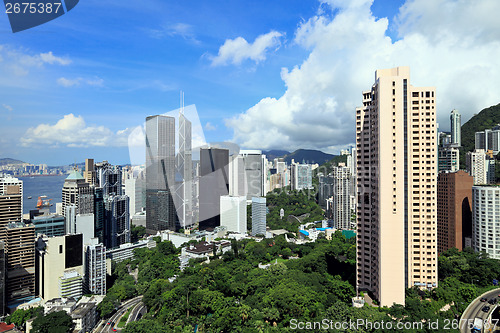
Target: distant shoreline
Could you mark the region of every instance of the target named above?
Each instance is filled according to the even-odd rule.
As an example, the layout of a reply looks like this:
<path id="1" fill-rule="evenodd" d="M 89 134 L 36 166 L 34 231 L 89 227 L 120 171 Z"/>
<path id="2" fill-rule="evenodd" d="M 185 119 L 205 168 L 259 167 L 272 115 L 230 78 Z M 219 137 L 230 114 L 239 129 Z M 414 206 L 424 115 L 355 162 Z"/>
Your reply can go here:
<path id="1" fill-rule="evenodd" d="M 15 176 L 16 177 L 36 177 L 53 176 L 64 176 L 68 174 L 33 174 L 35 175 L 31 175 Z"/>

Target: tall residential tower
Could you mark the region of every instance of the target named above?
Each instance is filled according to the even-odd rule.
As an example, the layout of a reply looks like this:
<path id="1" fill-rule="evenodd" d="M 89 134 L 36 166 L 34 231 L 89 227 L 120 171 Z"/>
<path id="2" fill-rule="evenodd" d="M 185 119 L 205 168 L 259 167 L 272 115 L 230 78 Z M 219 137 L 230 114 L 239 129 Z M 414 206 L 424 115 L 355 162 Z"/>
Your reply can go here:
<path id="1" fill-rule="evenodd" d="M 356 109 L 356 136 L 358 156 L 358 167 L 357 290 L 371 290 L 382 306 L 390 306 L 394 303 L 405 305 L 405 288 L 414 286 L 431 288 L 437 286 L 436 188 L 437 171 L 435 87 L 416 88 L 410 85 L 410 74 L 409 67 L 398 67 L 375 71 L 375 82 L 371 89 L 363 92 L 363 107 Z"/>

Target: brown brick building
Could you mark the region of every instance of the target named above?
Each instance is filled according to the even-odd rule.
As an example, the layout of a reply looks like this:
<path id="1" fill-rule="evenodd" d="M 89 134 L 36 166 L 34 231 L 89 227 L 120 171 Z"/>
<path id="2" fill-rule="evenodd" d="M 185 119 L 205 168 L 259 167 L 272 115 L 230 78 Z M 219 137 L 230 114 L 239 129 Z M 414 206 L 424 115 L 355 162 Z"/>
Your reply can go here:
<path id="1" fill-rule="evenodd" d="M 438 254 L 454 247 L 462 251 L 466 246 L 466 238 L 472 238 L 472 214 L 471 212 L 473 177 L 464 171 L 460 170 L 452 173 L 441 173 L 438 175 L 437 198 Z"/>

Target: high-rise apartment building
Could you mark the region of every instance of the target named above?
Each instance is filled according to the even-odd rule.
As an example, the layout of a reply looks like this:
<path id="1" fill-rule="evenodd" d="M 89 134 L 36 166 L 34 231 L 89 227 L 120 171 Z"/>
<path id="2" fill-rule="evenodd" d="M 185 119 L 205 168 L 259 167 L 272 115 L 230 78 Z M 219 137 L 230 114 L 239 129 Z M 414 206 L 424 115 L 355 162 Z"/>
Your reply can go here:
<path id="1" fill-rule="evenodd" d="M 231 196 L 220 196 L 220 225 L 226 227 L 228 232 L 234 232 L 244 234 L 246 234 L 247 226 L 247 215 L 246 196 Z"/>
<path id="2" fill-rule="evenodd" d="M 1 240 L 0 241 L 0 315 L 2 318 L 5 314 L 5 304 L 6 306 L 5 299 L 6 278 L 5 251 L 5 242 Z"/>
<path id="3" fill-rule="evenodd" d="M 344 165 L 340 165 L 333 168 L 332 174 L 333 184 L 332 198 L 333 200 L 332 218 L 334 222 L 334 226 L 336 229 L 347 230 L 351 230 L 351 219 L 350 200 L 352 179 L 349 168 Z"/>
<path id="4" fill-rule="evenodd" d="M 201 230 L 211 229 L 220 226 L 220 197 L 229 194 L 229 150 L 217 148 L 202 148 L 200 151 L 200 170 L 199 193 L 199 224 Z"/>
<path id="5" fill-rule="evenodd" d="M 35 227 L 21 222 L 11 222 L 0 229 L 0 239 L 4 241 L 5 246 L 6 272 L 6 293 L 5 298 L 8 306 L 26 302 L 34 298 L 35 294 Z"/>
<path id="6" fill-rule="evenodd" d="M 500 150 L 500 124 L 490 129 L 485 129 L 484 131 L 476 132 L 475 135 L 475 149 L 484 149 L 485 151 L 492 150 L 494 155 L 498 154 Z"/>
<path id="7" fill-rule="evenodd" d="M 307 164 L 296 163 L 292 160 L 290 167 L 290 180 L 291 190 L 296 190 L 311 189 L 313 188 L 312 183 L 312 169 L 311 165 Z"/>
<path id="8" fill-rule="evenodd" d="M 439 173 L 437 187 L 437 212 L 438 252 L 440 253 L 452 248 L 456 248 L 462 251 L 466 246 L 466 240 L 472 238 L 472 217 L 471 212 L 473 177 L 461 170 L 456 172 L 447 172 Z"/>
<path id="9" fill-rule="evenodd" d="M 176 230 L 176 211 L 173 199 L 173 192 L 175 189 L 175 118 L 167 116 L 155 115 L 146 118 L 146 228 L 151 232 L 162 230 Z"/>
<path id="10" fill-rule="evenodd" d="M 0 195 L 15 194 L 19 194 L 21 199 L 20 205 L 23 207 L 23 181 L 9 175 L 5 176 L 7 177 L 0 177 Z M 18 221 L 22 221 L 22 208 L 19 214 L 19 219 L 15 219 Z M 2 215 L 1 211 L 0 213 L 0 217 Z"/>
<path id="11" fill-rule="evenodd" d="M 20 190 L 18 185 L 8 186 L 8 189 L 4 193 L 6 194 L 0 195 L 0 229 L 4 227 L 11 222 L 22 222 L 22 196 L 19 192 Z"/>
<path id="12" fill-rule="evenodd" d="M 472 152 L 468 152 L 466 155 L 466 167 L 468 172 L 474 179 L 474 185 L 478 185 L 489 184 L 494 183 L 495 179 L 495 160 L 486 153 L 484 149 L 476 149 Z"/>
<path id="13" fill-rule="evenodd" d="M 490 258 L 496 259 L 500 259 L 500 245 L 497 240 L 500 239 L 500 213 L 498 209 L 500 206 L 500 186 L 496 185 L 485 185 L 481 186 L 472 186 L 473 207 L 472 214 L 472 229 L 473 233 L 472 240 L 472 247 L 476 252 L 484 251 L 488 254 Z"/>
<path id="14" fill-rule="evenodd" d="M 451 134 L 451 142 L 452 144 L 457 146 L 461 146 L 461 116 L 459 112 L 457 110 L 453 109 L 451 112 L 450 116 Z"/>
<path id="15" fill-rule="evenodd" d="M 440 146 L 438 149 L 438 172 L 455 172 L 459 170 L 459 149 L 455 146 L 448 145 L 444 146 Z"/>
<path id="16" fill-rule="evenodd" d="M 84 290 L 88 293 L 99 295 L 106 295 L 106 248 L 103 244 L 99 242 L 98 238 L 92 238 L 90 244 L 85 247 L 85 259 L 84 263 L 85 269 L 85 275 Z"/>
<path id="17" fill-rule="evenodd" d="M 252 197 L 252 236 L 261 235 L 266 235 L 266 215 L 267 211 L 266 204 L 266 197 Z"/>
<path id="18" fill-rule="evenodd" d="M 416 88 L 410 85 L 410 74 L 409 67 L 397 67 L 375 71 L 375 82 L 371 89 L 363 92 L 363 107 L 356 109 L 356 137 L 358 157 L 357 258 L 357 290 L 371 290 L 382 306 L 390 306 L 395 303 L 405 305 L 405 288 L 416 286 L 433 288 L 437 286 L 436 188 L 437 182 L 436 118 L 435 87 Z"/>

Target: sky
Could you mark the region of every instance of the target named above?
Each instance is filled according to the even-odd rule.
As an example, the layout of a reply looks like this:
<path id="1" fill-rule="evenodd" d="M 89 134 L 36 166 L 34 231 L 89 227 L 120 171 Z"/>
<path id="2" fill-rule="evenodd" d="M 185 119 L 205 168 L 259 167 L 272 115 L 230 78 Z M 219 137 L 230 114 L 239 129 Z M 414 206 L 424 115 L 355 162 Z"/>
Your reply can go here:
<path id="1" fill-rule="evenodd" d="M 354 108 L 361 105 L 361 92 L 372 87 L 375 69 L 410 65 L 412 86 L 436 86 L 439 130 L 449 131 L 449 112 L 458 108 L 464 122 L 484 108 L 500 103 L 500 21 L 495 17 L 500 10 L 500 0 L 318 0 L 230 1 L 210 0 L 173 1 L 169 0 L 117 1 L 84 0 L 68 13 L 48 23 L 17 33 L 12 33 L 6 13 L 0 13 L 0 157 L 9 157 L 37 164 L 64 165 L 92 158 L 122 165 L 131 162 L 130 143 L 147 116 L 166 113 L 180 107 L 180 90 L 185 94 L 185 105 L 194 105 L 206 142 L 233 142 L 246 149 L 316 149 L 335 154 L 355 142 Z"/>

